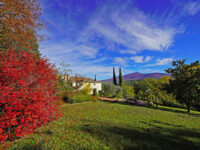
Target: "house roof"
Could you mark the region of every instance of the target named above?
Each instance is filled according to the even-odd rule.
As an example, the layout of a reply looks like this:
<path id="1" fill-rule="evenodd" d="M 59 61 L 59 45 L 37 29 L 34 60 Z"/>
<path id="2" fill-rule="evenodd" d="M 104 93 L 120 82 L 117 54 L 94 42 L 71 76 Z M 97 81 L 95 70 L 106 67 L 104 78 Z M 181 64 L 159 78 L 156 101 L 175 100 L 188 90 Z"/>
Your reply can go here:
<path id="1" fill-rule="evenodd" d="M 93 83 L 102 83 L 100 81 L 96 81 L 92 79 L 83 77 L 73 77 L 71 75 L 69 80 L 73 82 L 82 81 L 82 82 Z"/>

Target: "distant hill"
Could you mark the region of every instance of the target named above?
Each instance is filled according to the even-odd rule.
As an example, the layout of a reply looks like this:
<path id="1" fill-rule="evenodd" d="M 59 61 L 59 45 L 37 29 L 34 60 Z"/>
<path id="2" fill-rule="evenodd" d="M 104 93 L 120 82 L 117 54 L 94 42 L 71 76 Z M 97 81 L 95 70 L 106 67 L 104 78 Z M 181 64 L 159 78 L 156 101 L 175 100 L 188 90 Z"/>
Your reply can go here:
<path id="1" fill-rule="evenodd" d="M 162 73 L 150 73 L 142 74 L 144 73 L 134 72 L 136 73 L 131 73 L 123 76 L 123 81 L 124 81 L 139 80 L 147 78 L 156 78 L 156 79 L 160 78 L 164 76 L 169 76 L 168 74 Z M 102 82 L 112 82 L 113 80 L 111 77 L 110 79 L 102 80 Z M 118 76 L 117 79 L 118 81 Z"/>

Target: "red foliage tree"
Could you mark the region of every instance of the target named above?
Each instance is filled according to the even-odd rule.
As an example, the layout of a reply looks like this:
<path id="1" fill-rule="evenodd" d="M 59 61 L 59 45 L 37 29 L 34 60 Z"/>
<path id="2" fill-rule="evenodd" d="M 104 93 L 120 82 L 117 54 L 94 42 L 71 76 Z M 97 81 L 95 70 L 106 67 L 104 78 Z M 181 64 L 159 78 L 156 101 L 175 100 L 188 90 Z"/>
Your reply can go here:
<path id="1" fill-rule="evenodd" d="M 52 120 L 56 119 L 59 115 L 58 110 L 58 106 L 55 104 L 56 96 L 55 97 L 57 85 L 56 78 L 57 71 L 56 73 L 54 66 L 49 63 L 47 59 L 43 59 L 38 60 L 36 56 L 27 52 L 10 50 L 5 53 L 6 54 L 1 54 L 0 59 L 0 142 L 1 142 L 7 139 L 12 139 L 16 137 L 20 137 L 26 134 L 32 133 L 34 129 Z"/>

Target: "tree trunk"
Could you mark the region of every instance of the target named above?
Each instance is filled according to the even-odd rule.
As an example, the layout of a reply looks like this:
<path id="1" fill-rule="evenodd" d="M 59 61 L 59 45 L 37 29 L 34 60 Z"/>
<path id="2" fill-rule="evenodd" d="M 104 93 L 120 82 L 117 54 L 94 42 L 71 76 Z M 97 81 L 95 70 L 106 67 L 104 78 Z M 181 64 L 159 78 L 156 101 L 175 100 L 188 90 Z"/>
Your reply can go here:
<path id="1" fill-rule="evenodd" d="M 190 113 L 190 108 L 191 104 L 189 103 L 186 104 L 187 108 L 187 112 Z"/>

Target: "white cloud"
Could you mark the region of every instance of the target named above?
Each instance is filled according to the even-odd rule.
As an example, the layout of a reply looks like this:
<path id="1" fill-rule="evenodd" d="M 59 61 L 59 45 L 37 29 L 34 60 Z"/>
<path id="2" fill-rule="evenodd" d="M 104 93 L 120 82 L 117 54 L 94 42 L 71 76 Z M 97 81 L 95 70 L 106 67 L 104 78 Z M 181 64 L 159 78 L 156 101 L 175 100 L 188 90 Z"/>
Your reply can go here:
<path id="1" fill-rule="evenodd" d="M 96 74 L 103 77 L 108 76 L 112 76 L 112 66 L 113 61 L 118 64 L 124 66 L 128 65 L 130 59 L 126 57 L 119 57 L 113 58 L 112 53 L 133 54 L 135 55 L 140 52 L 145 50 L 156 51 L 165 51 L 174 43 L 174 37 L 183 29 L 181 28 L 172 26 L 164 21 L 160 23 L 150 16 L 135 8 L 127 9 L 129 6 L 129 2 L 123 4 L 123 9 L 117 7 L 112 5 L 105 5 L 98 8 L 95 13 L 88 17 L 91 20 L 86 20 L 86 24 L 79 24 L 74 20 L 69 18 L 73 18 L 73 14 L 68 13 L 68 18 L 61 14 L 61 18 L 60 19 L 53 17 L 46 12 L 46 18 L 53 29 L 50 36 L 54 39 L 48 42 L 42 44 L 45 49 L 41 50 L 41 53 L 51 59 L 51 62 L 58 64 L 64 61 L 68 64 L 71 64 L 72 70 L 81 74 L 92 76 Z M 135 56 L 131 58 L 137 63 L 146 63 L 153 59 L 149 56 Z M 157 59 L 157 65 L 165 64 L 163 63 L 167 60 L 161 60 Z M 101 62 L 108 60 L 107 56 L 111 61 L 104 65 Z M 61 33 L 67 37 L 59 41 Z"/>
<path id="2" fill-rule="evenodd" d="M 139 51 L 147 49 L 148 50 L 161 51 L 165 50 L 169 48 L 173 42 L 173 39 L 176 33 L 175 29 L 171 27 L 161 27 L 153 22 L 152 21 L 152 26 L 149 21 L 148 23 L 149 18 L 145 16 L 143 15 L 145 14 L 139 14 L 140 15 L 135 15 L 128 17 L 124 17 L 120 15 L 115 15 L 113 16 L 113 20 L 116 24 L 116 26 L 120 28 L 121 32 L 122 30 L 126 36 L 126 38 L 123 38 L 124 42 L 131 48 L 134 50 Z M 138 14 L 139 13 L 137 11 L 136 14 Z"/>
<path id="3" fill-rule="evenodd" d="M 144 56 L 134 56 L 130 58 L 133 60 L 135 61 L 133 62 L 140 63 L 145 63 L 149 62 L 152 58 L 153 57 L 147 56 L 146 55 L 146 59 Z"/>
<path id="4" fill-rule="evenodd" d="M 73 54 L 75 56 L 80 56 L 88 58 L 95 58 L 98 53 L 98 48 L 95 48 L 91 46 L 87 45 L 72 43 L 63 42 L 63 41 L 51 43 L 47 41 L 47 43 L 42 43 L 43 47 L 45 47 L 45 50 L 41 49 L 42 54 L 47 55 L 47 56 L 50 55 L 56 56 L 61 55 L 66 55 L 67 58 L 69 54 Z"/>
<path id="5" fill-rule="evenodd" d="M 142 70 L 138 70 L 138 72 L 145 73 L 166 73 L 162 70 L 156 69 L 140 69 Z"/>
<path id="6" fill-rule="evenodd" d="M 174 27 L 170 25 L 165 24 L 165 25 L 161 25 L 157 22 L 152 19 L 151 17 L 146 15 L 142 12 L 133 8 L 133 10 L 130 14 L 124 13 L 119 10 L 112 11 L 110 12 L 105 10 L 106 8 L 103 9 L 107 13 L 106 16 L 102 12 L 94 18 L 90 20 L 89 24 L 82 33 L 79 39 L 81 41 L 84 39 L 85 42 L 91 42 L 91 39 L 95 38 L 96 36 L 100 38 L 104 41 L 105 47 L 109 50 L 116 50 L 116 47 L 113 47 L 113 44 L 118 45 L 123 45 L 127 49 L 119 50 L 122 54 L 127 53 L 135 54 L 144 50 L 157 51 L 166 51 L 169 47 L 173 45 L 175 35 L 183 31 L 183 27 Z M 162 23 L 164 24 L 164 21 Z"/>
<path id="7" fill-rule="evenodd" d="M 92 58 L 96 58 L 94 57 L 98 54 L 98 50 L 99 49 L 95 48 L 85 45 L 81 45 L 74 48 L 74 50 L 76 50 L 81 54 L 84 56 Z"/>
<path id="8" fill-rule="evenodd" d="M 72 46 L 70 44 L 64 43 L 54 44 L 56 43 L 50 44 L 49 43 L 45 45 L 42 46 L 45 47 L 39 50 L 42 52 L 43 56 L 47 55 L 49 59 L 50 58 L 51 63 L 56 63 L 56 66 L 59 67 L 59 64 L 63 62 L 66 64 L 70 64 L 71 70 L 72 68 L 73 76 L 75 73 L 79 73 L 80 75 L 88 77 L 93 78 L 96 73 L 97 77 L 98 80 L 111 78 L 112 76 L 113 64 L 102 64 L 100 63 L 109 59 L 105 57 L 94 58 L 84 59 L 86 58 L 81 55 L 83 54 L 73 50 Z M 132 70 L 127 70 L 129 69 L 122 68 L 123 74 L 125 74 L 133 72 Z M 116 60 L 120 60 L 119 61 L 123 60 L 123 58 L 121 59 L 117 58 Z M 114 68 L 117 70 L 120 68 L 116 67 Z"/>
<path id="9" fill-rule="evenodd" d="M 157 63 L 155 64 L 160 65 L 166 65 L 172 62 L 173 60 L 173 58 L 164 58 L 162 59 L 157 59 Z"/>
<path id="10" fill-rule="evenodd" d="M 96 53 L 93 53 L 94 50 L 87 47 L 82 46 L 78 47 L 74 47 L 74 46 L 67 43 L 55 43 L 51 44 L 47 42 L 44 46 L 44 42 L 43 44 L 43 47 L 45 48 L 40 48 L 41 53 L 49 58 L 51 63 L 55 63 L 58 68 L 59 66 L 59 64 L 63 62 L 66 64 L 70 64 L 71 68 L 73 73 L 78 73 L 84 76 L 90 77 L 92 78 L 96 73 L 100 78 L 107 77 L 105 76 L 110 77 L 112 74 L 112 66 L 102 65 L 98 65 L 98 63 L 99 63 L 106 60 L 108 58 L 104 57 L 100 57 L 98 60 L 96 57 Z M 95 58 L 93 57 L 94 55 L 95 57 Z"/>
<path id="11" fill-rule="evenodd" d="M 145 66 L 158 66 L 169 65 L 173 60 L 173 58 L 164 58 L 162 59 L 158 58 L 156 63 L 154 64 L 149 64 Z"/>
<path id="12" fill-rule="evenodd" d="M 114 62 L 117 64 L 119 64 L 123 66 L 124 66 L 128 65 L 126 64 L 127 62 L 126 58 L 116 57 L 115 59 L 114 57 Z"/>
<path id="13" fill-rule="evenodd" d="M 147 56 L 144 61 L 144 62 L 148 62 L 153 58 L 151 56 Z"/>
<path id="14" fill-rule="evenodd" d="M 135 56 L 130 58 L 135 61 L 137 63 L 143 63 L 143 58 L 145 57 L 141 56 Z"/>
<path id="15" fill-rule="evenodd" d="M 200 11 L 200 2 L 196 2 L 192 1 L 194 2 L 190 1 L 192 2 L 187 3 L 186 7 L 185 5 L 185 10 L 187 14 L 192 16 L 196 14 Z"/>
<path id="16" fill-rule="evenodd" d="M 132 50 L 120 50 L 120 53 L 123 54 L 127 54 L 127 53 L 135 55 L 137 54 L 137 52 Z"/>

